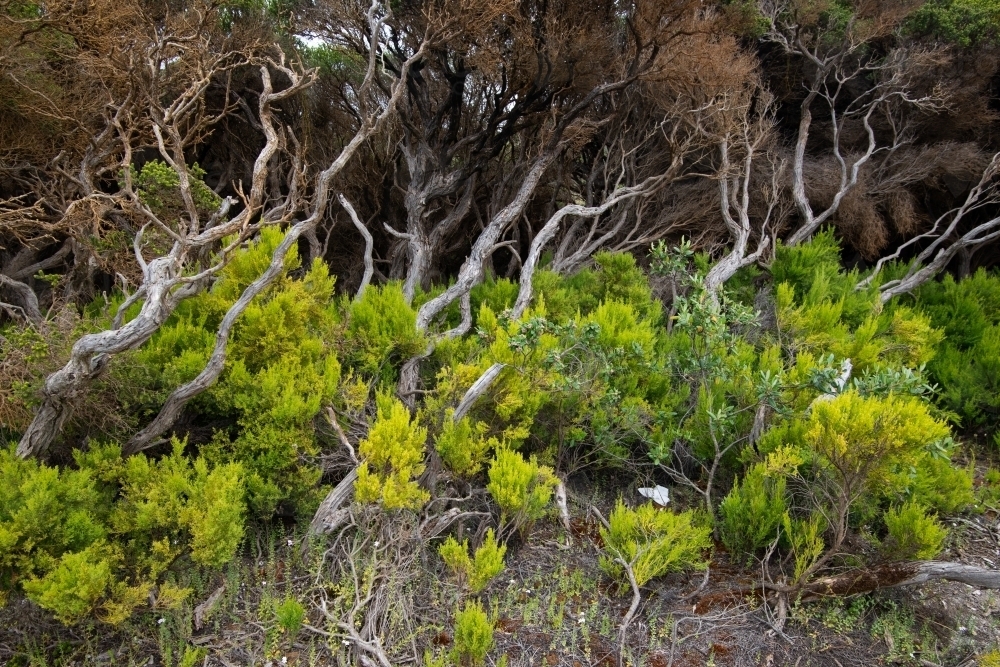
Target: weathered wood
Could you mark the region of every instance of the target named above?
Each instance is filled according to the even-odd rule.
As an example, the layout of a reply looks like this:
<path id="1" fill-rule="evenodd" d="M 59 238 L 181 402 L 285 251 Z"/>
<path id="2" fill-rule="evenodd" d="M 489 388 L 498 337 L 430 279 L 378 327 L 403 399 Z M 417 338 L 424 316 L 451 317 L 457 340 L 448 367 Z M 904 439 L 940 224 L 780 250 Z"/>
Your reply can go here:
<path id="1" fill-rule="evenodd" d="M 373 254 L 373 246 L 374 242 L 371 234 L 360 219 L 356 211 L 352 205 L 343 194 L 339 194 L 338 198 L 341 204 L 348 213 L 354 225 L 365 240 L 365 251 L 363 260 L 365 268 L 362 280 L 355 296 L 356 300 L 361 298 L 365 290 L 369 284 L 374 273 Z"/>
<path id="2" fill-rule="evenodd" d="M 464 395 L 452 416 L 454 422 L 460 421 L 468 412 L 474 404 L 489 388 L 506 366 L 501 363 L 494 363 L 471 385 Z"/>
<path id="3" fill-rule="evenodd" d="M 311 535 L 329 533 L 334 531 L 347 521 L 349 514 L 342 506 L 353 496 L 354 486 L 358 476 L 357 468 L 355 468 L 333 488 L 319 506 L 310 524 L 308 533 Z"/>
<path id="4" fill-rule="evenodd" d="M 189 401 L 206 390 L 216 382 L 224 369 L 229 335 L 236 321 L 254 299 L 283 274 L 285 257 L 303 233 L 315 227 L 316 217 L 311 217 L 291 227 L 273 253 L 270 265 L 259 277 L 246 288 L 240 297 L 228 310 L 217 331 L 213 351 L 206 365 L 194 379 L 174 389 L 153 421 L 133 437 L 124 448 L 124 454 L 131 455 L 153 446 L 167 430 L 171 428 Z"/>
<path id="5" fill-rule="evenodd" d="M 801 588 L 803 593 L 816 596 L 835 595 L 839 596 L 854 595 L 881 589 L 920 584 L 935 580 L 942 580 L 958 582 L 985 589 L 1000 589 L 1000 570 L 990 569 L 959 563 L 943 561 L 912 561 L 897 563 L 888 563 L 829 577 L 822 578 L 809 583 Z"/>

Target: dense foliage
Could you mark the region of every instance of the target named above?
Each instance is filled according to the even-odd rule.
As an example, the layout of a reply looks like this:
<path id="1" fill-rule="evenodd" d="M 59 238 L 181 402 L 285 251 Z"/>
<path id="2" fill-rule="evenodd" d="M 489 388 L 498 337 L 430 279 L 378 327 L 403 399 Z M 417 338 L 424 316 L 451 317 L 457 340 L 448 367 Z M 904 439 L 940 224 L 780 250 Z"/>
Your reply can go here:
<path id="1" fill-rule="evenodd" d="M 1000 309 L 995 244 L 1000 237 L 1000 118 L 994 104 L 1000 19 L 998 0 L 773 0 L 310 2 L 93 0 L 89 2 L 0 2 L 0 613 L 42 619 L 47 629 L 18 640 L 42 646 L 87 628 L 111 634 L 153 628 L 164 665 L 207 662 L 208 650 L 187 641 L 220 604 L 253 606 L 270 665 L 315 638 L 330 664 L 502 665 L 494 646 L 514 623 L 496 609 L 501 596 L 559 625 L 570 618 L 589 634 L 582 651 L 618 622 L 618 664 L 638 664 L 627 643 L 650 589 L 707 569 L 699 596 L 718 562 L 750 588 L 733 593 L 781 639 L 789 608 L 819 596 L 896 586 L 932 559 L 954 556 L 959 525 L 998 538 L 976 515 L 1000 504 Z M 559 563 L 560 598 L 541 611 L 524 576 L 524 558 Z M 599 616 L 584 601 L 632 592 L 631 607 Z M 642 632 L 680 644 L 674 609 L 668 626 L 642 625 Z M 570 559 L 588 563 L 598 587 L 567 575 Z M 917 652 L 889 637 L 899 615 L 878 625 L 891 650 Z M 255 592 L 242 579 L 267 569 Z"/>

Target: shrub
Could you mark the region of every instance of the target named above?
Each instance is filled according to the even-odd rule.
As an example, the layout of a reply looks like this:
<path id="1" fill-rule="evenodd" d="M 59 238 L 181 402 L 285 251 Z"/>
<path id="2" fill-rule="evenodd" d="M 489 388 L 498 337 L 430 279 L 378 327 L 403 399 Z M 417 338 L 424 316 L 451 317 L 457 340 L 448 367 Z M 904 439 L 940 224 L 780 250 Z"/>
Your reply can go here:
<path id="1" fill-rule="evenodd" d="M 28 597 L 51 612 L 63 623 L 74 623 L 94 612 L 105 622 L 120 623 L 147 601 L 153 586 L 159 583 L 158 606 L 167 608 L 178 605 L 189 592 L 160 580 L 177 557 L 186 554 L 196 563 L 216 568 L 232 559 L 242 538 L 245 512 L 242 468 L 237 464 L 212 465 L 203 458 L 191 459 L 183 455 L 184 443 L 174 440 L 171 453 L 155 461 L 139 454 L 123 461 L 118 445 L 94 446 L 87 452 L 76 451 L 77 469 L 56 467 L 17 458 L 12 448 L 0 451 L 0 597 L 20 587 Z"/>
<path id="2" fill-rule="evenodd" d="M 352 302 L 348 308 L 345 348 L 345 359 L 357 371 L 386 383 L 391 383 L 396 377 L 394 362 L 400 362 L 424 351 L 427 342 L 416 328 L 416 312 L 406 301 L 399 283 L 390 283 L 383 286 L 369 286 L 359 300 Z"/>
<path id="3" fill-rule="evenodd" d="M 285 257 L 284 274 L 250 304 L 232 328 L 225 368 L 217 383 L 188 404 L 196 425 L 211 425 L 215 434 L 201 450 L 212 464 L 241 463 L 250 506 L 258 516 L 269 518 L 281 502 L 300 514 L 310 513 L 320 501 L 317 486 L 322 472 L 306 458 L 318 452 L 312 421 L 323 404 L 333 401 L 340 378 L 340 366 L 331 346 L 338 320 L 331 304 L 334 282 L 325 264 L 316 260 L 298 280 L 287 275 L 301 263 L 293 247 Z M 280 229 L 266 228 L 246 248 L 234 254 L 211 289 L 181 303 L 173 315 L 143 347 L 112 367 L 123 411 L 148 417 L 157 412 L 164 399 L 177 385 L 189 381 L 203 368 L 214 343 L 216 329 L 227 310 L 270 263 L 274 250 L 284 237 Z"/>
<path id="4" fill-rule="evenodd" d="M 455 623 L 453 656 L 455 660 L 466 664 L 477 665 L 482 664 L 493 645 L 494 626 L 478 600 L 466 601 L 465 608 L 457 613 Z"/>
<path id="5" fill-rule="evenodd" d="M 501 448 L 496 453 L 489 470 L 489 482 L 486 488 L 501 510 L 502 522 L 508 522 L 516 528 L 523 531 L 528 530 L 533 523 L 543 516 L 558 482 L 550 468 L 538 464 L 535 456 L 526 461 L 522 455 L 509 449 Z"/>
<path id="6" fill-rule="evenodd" d="M 890 509 L 884 516 L 888 537 L 885 545 L 886 551 L 894 559 L 931 559 L 939 553 L 947 534 L 946 529 L 933 517 L 928 515 L 925 509 L 915 502 L 908 502 L 897 508 Z"/>
<path id="7" fill-rule="evenodd" d="M 430 498 L 429 493 L 417 484 L 416 479 L 424 469 L 424 445 L 428 432 L 412 419 L 408 410 L 399 400 L 387 394 L 380 394 L 377 399 L 378 406 L 376 419 L 366 438 L 359 443 L 358 452 L 362 460 L 355 485 L 355 497 L 359 502 L 380 504 L 387 509 L 418 509 Z"/>
<path id="8" fill-rule="evenodd" d="M 782 523 L 794 562 L 794 570 L 793 581 L 797 583 L 803 580 L 823 554 L 826 546 L 823 537 L 827 524 L 822 513 L 815 512 L 807 518 L 803 519 L 792 518 L 787 512 L 783 517 Z"/>
<path id="9" fill-rule="evenodd" d="M 456 422 L 451 419 L 452 412 L 448 411 L 445 417 L 441 432 L 435 439 L 435 448 L 445 465 L 453 472 L 462 477 L 470 477 L 481 470 L 489 450 L 498 446 L 500 442 L 495 438 L 486 437 L 488 426 L 482 422 L 477 422 L 474 427 L 469 417 L 465 417 Z"/>
<path id="10" fill-rule="evenodd" d="M 305 609 L 299 601 L 292 597 L 288 597 L 275 608 L 276 619 L 278 624 L 282 631 L 292 636 L 296 635 L 302 626 L 306 616 Z"/>
<path id="11" fill-rule="evenodd" d="M 637 585 L 641 586 L 656 577 L 672 572 L 705 568 L 704 551 L 711 547 L 711 528 L 694 524 L 694 513 L 690 511 L 678 514 L 657 508 L 651 503 L 642 504 L 635 509 L 628 509 L 620 499 L 608 519 L 609 527 L 601 529 L 600 533 L 604 544 L 600 565 L 609 574 L 618 578 L 624 577 L 624 569 L 619 560 L 623 561 L 631 566 Z"/>
<path id="12" fill-rule="evenodd" d="M 934 325 L 943 329 L 946 337 L 928 368 L 934 381 L 940 385 L 939 402 L 943 407 L 956 413 L 965 428 L 978 428 L 990 433 L 1000 428 L 1000 278 L 982 270 L 960 282 L 947 275 L 941 282 L 927 283 L 917 293 L 919 307 L 929 315 Z"/>
<path id="13" fill-rule="evenodd" d="M 460 545 L 454 538 L 449 536 L 439 548 L 439 554 L 445 563 L 457 576 L 460 582 L 467 585 L 471 593 L 479 593 L 494 578 L 503 570 L 506 545 L 498 545 L 495 539 L 494 531 L 489 528 L 485 541 L 475 552 L 474 556 L 470 558 L 468 540 L 463 541 Z"/>
<path id="14" fill-rule="evenodd" d="M 720 506 L 720 519 L 719 530 L 721 539 L 731 553 L 751 556 L 772 543 L 780 530 L 786 510 L 785 494 L 788 474 L 794 471 L 801 462 L 801 456 L 793 450 L 781 449 L 769 455 L 766 462 L 754 464 L 744 475 L 741 483 L 738 479 Z"/>

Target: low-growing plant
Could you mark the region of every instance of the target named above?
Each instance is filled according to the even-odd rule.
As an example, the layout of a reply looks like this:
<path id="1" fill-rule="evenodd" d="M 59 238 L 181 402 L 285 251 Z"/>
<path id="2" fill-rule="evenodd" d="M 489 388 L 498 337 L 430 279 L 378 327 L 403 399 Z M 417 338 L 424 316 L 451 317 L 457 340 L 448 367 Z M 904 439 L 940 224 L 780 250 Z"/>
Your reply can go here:
<path id="1" fill-rule="evenodd" d="M 123 460 L 118 445 L 93 446 L 89 452 L 76 452 L 77 468 L 49 466 L 36 461 L 19 459 L 11 448 L 0 452 L 0 585 L 2 597 L 17 589 L 65 623 L 74 623 L 95 612 L 105 623 L 120 623 L 147 601 L 154 586 L 158 585 L 157 606 L 167 609 L 182 602 L 189 592 L 162 579 L 165 572 L 184 553 L 199 566 L 218 567 L 232 559 L 243 536 L 245 511 L 243 469 L 237 464 L 210 465 L 204 458 L 191 459 L 183 454 L 184 443 L 174 440 L 172 452 L 156 461 L 139 454 Z"/>
<path id="2" fill-rule="evenodd" d="M 294 637 L 302 627 L 306 616 L 305 608 L 298 600 L 292 597 L 288 597 L 275 607 L 275 614 L 277 622 L 282 631 Z"/>
<path id="3" fill-rule="evenodd" d="M 483 467 L 488 451 L 499 446 L 499 442 L 496 438 L 486 437 L 487 425 L 482 422 L 474 423 L 467 417 L 454 422 L 451 417 L 453 413 L 449 411 L 445 417 L 441 432 L 435 439 L 434 446 L 446 466 L 457 475 L 467 477 L 477 474 Z"/>
<path id="4" fill-rule="evenodd" d="M 625 577 L 625 565 L 631 568 L 637 585 L 641 586 L 656 577 L 672 572 L 705 569 L 705 553 L 711 546 L 711 527 L 697 525 L 693 511 L 678 513 L 659 509 L 649 502 L 630 510 L 620 499 L 608 519 L 609 527 L 599 530 L 604 544 L 600 565 L 608 574 L 621 580 Z"/>
<path id="5" fill-rule="evenodd" d="M 501 522 L 523 532 L 529 530 L 532 524 L 543 516 L 549 504 L 554 490 L 558 482 L 550 468 L 539 465 L 535 457 L 526 460 L 521 454 L 506 448 L 500 448 L 496 453 L 489 470 L 489 482 L 486 488 L 501 510 Z"/>
<path id="6" fill-rule="evenodd" d="M 795 450 L 779 449 L 769 455 L 766 461 L 752 465 L 740 480 L 734 482 L 733 488 L 720 505 L 719 535 L 731 553 L 749 557 L 774 542 L 782 525 L 786 510 L 786 497 L 787 475 L 795 470 L 801 462 L 801 458 Z"/>
<path id="7" fill-rule="evenodd" d="M 461 664 L 474 665 L 482 664 L 494 642 L 494 625 L 478 600 L 471 600 L 466 602 L 464 608 L 456 614 L 454 633 L 453 659 Z"/>
<path id="8" fill-rule="evenodd" d="M 378 503 L 387 509 L 418 509 L 430 498 L 429 493 L 418 485 L 416 479 L 424 469 L 424 444 L 427 438 L 427 430 L 420 426 L 403 403 L 387 394 L 380 394 L 377 399 L 377 416 L 366 438 L 359 443 L 358 453 L 362 460 L 355 485 L 355 497 L 361 503 Z"/>
<path id="9" fill-rule="evenodd" d="M 489 529 L 484 542 L 475 552 L 473 556 L 469 556 L 468 539 L 460 543 L 450 535 L 439 548 L 439 554 L 445 563 L 456 575 L 460 583 L 466 585 L 472 593 L 478 593 L 503 570 L 506 545 L 497 544 L 493 529 Z"/>
<path id="10" fill-rule="evenodd" d="M 908 502 L 898 507 L 890 509 L 884 517 L 888 535 L 884 546 L 893 559 L 931 559 L 939 553 L 947 535 L 947 531 L 936 518 L 928 515 L 925 508 L 914 502 Z"/>

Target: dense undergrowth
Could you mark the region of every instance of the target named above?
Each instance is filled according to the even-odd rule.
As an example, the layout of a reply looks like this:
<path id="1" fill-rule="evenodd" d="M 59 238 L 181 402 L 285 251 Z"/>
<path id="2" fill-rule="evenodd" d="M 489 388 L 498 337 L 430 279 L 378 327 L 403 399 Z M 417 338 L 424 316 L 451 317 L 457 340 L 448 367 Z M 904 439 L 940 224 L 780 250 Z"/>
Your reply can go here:
<path id="1" fill-rule="evenodd" d="M 630 498 L 641 481 L 672 487 L 671 510 L 619 501 L 600 530 L 601 566 L 615 592 L 644 587 L 668 573 L 702 570 L 720 548 L 737 564 L 758 564 L 783 585 L 803 584 L 824 572 L 891 561 L 934 558 L 949 538 L 945 517 L 997 505 L 1000 489 L 995 471 L 975 490 L 973 460 L 991 459 L 1000 437 L 1000 278 L 981 272 L 960 282 L 949 277 L 883 307 L 875 285 L 858 290 L 859 272 L 842 270 L 837 242 L 829 232 L 798 248 L 779 247 L 770 270 L 744 269 L 717 299 L 701 287 L 706 261 L 685 246 L 655 248 L 647 272 L 628 254 L 600 254 L 591 267 L 568 277 L 542 271 L 536 278 L 537 299 L 523 319 L 509 317 L 518 286 L 500 278 L 475 288 L 473 333 L 440 342 L 421 366 L 422 388 L 413 410 L 394 392 L 401 364 L 428 347 L 398 284 L 371 286 L 357 299 L 339 295 L 323 262 L 302 266 L 292 251 L 283 276 L 249 307 L 235 327 L 221 379 L 189 404 L 174 436 L 146 453 L 122 458 L 122 443 L 151 418 L 174 387 L 193 378 L 207 361 L 222 314 L 267 263 L 282 235 L 268 230 L 234 257 L 210 290 L 184 302 L 146 345 L 117 359 L 68 425 L 61 452 L 51 463 L 17 459 L 12 445 L 0 454 L 0 593 L 8 605 L 26 598 L 64 624 L 118 624 L 192 611 L 215 572 L 231 572 L 262 531 L 302 539 L 302 529 L 282 528 L 281 520 L 305 526 L 326 493 L 358 462 L 351 521 L 330 543 L 329 586 L 322 598 L 321 634 L 348 647 L 367 608 L 361 595 L 430 595 L 444 607 L 405 622 L 383 609 L 385 652 L 418 649 L 426 664 L 481 663 L 490 653 L 497 614 L 485 592 L 518 547 L 553 516 L 553 499 L 561 482 L 594 481 L 608 497 Z M 75 333 L 104 327 L 122 298 L 115 296 L 36 328 L 5 327 L 2 354 L 19 369 L 2 397 L 3 434 L 12 440 L 26 424 L 45 374 L 64 357 Z M 305 607 L 289 599 L 267 598 L 278 620 L 271 631 L 295 634 L 319 603 Z M 495 363 L 504 367 L 484 396 L 456 421 L 453 412 L 470 386 Z M 160 656 L 166 664 L 192 664 L 201 653 L 191 645 Z M 392 575 L 365 561 L 397 549 Z M 446 507 L 461 508 L 462 520 L 427 528 Z M 430 641 L 441 626 L 452 627 L 447 651 Z M 425 579 L 373 587 L 376 580 L 409 574 Z M 339 431 L 354 447 L 346 453 Z"/>

